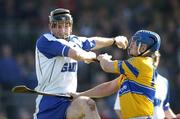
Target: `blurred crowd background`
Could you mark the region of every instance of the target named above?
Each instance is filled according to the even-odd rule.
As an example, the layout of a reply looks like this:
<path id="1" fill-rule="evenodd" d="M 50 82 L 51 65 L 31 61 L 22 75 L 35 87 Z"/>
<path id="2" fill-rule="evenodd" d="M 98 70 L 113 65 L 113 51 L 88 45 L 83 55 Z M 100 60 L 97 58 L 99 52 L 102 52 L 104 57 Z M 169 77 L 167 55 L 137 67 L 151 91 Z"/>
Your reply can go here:
<path id="1" fill-rule="evenodd" d="M 102 0 L 0 0 L 0 76 L 0 119 L 32 119 L 34 108 L 36 95 L 12 94 L 9 90 L 14 86 L 23 84 L 33 89 L 37 84 L 35 70 L 34 54 L 35 44 L 38 37 L 45 32 L 49 32 L 48 27 L 48 16 L 51 10 L 60 7 L 70 9 L 74 20 L 73 34 L 89 37 L 90 36 L 97 36 L 114 37 L 118 35 L 125 35 L 130 39 L 132 34 L 141 29 L 146 29 L 154 31 L 160 34 L 162 41 L 160 51 L 162 55 L 158 71 L 169 80 L 170 86 L 170 99 L 171 107 L 175 113 L 180 112 L 180 36 L 180 0 Z M 103 72 L 98 63 L 93 63 L 88 65 L 81 62 L 79 64 L 78 79 L 78 91 L 82 91 L 88 89 L 101 83 L 107 81 L 114 79 L 117 75 L 107 73 Z M 116 119 L 116 115 L 113 111 L 113 107 L 116 94 L 103 99 L 96 100 L 102 119 Z M 127 55 L 126 51 L 120 50 L 115 45 L 96 52 L 98 54 L 106 52 L 113 55 L 113 59 L 126 59 Z"/>

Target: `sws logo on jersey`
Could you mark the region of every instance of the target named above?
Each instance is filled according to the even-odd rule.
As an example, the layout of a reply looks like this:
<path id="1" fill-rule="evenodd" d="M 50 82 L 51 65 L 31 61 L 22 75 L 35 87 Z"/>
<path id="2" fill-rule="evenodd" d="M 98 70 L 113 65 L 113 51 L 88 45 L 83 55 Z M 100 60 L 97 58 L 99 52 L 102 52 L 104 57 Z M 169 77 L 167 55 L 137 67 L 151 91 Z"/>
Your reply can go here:
<path id="1" fill-rule="evenodd" d="M 127 91 L 127 85 L 124 85 L 120 88 L 119 93 L 121 93 L 121 94 Z"/>
<path id="2" fill-rule="evenodd" d="M 77 63 L 75 62 L 71 63 L 66 63 L 64 64 L 62 70 L 61 68 L 61 72 L 76 72 L 77 67 Z"/>

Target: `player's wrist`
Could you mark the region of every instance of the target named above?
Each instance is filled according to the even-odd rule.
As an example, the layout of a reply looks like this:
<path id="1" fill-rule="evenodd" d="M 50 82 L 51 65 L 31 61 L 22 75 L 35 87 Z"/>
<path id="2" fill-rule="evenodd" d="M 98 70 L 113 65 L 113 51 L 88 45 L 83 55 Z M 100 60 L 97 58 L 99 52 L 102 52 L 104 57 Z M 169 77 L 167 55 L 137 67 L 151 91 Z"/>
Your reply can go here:
<path id="1" fill-rule="evenodd" d="M 112 37 L 113 42 L 112 40 L 112 45 L 115 45 L 116 43 L 115 37 L 116 38 L 115 36 L 113 39 Z"/>

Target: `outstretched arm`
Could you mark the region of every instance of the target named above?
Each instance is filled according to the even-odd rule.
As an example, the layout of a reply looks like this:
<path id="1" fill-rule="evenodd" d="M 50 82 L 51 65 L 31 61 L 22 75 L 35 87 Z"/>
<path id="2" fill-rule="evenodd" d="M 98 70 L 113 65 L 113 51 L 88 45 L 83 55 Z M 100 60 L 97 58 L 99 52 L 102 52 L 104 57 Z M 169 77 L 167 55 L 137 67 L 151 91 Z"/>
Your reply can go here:
<path id="1" fill-rule="evenodd" d="M 70 57 L 78 61 L 83 61 L 87 63 L 93 62 L 94 60 L 95 58 L 96 60 L 96 54 L 95 53 L 90 51 L 88 52 L 84 50 L 80 49 L 82 48 L 75 47 L 71 47 L 69 50 L 68 55 L 68 57 Z"/>
<path id="2" fill-rule="evenodd" d="M 115 44 L 120 48 L 126 49 L 128 45 L 128 41 L 126 37 L 124 36 L 118 36 L 114 38 L 97 37 L 91 37 L 90 39 L 94 40 L 96 44 L 96 48 L 95 46 L 92 50 L 94 50 L 109 46 L 113 45 L 114 44 Z"/>
<path id="3" fill-rule="evenodd" d="M 120 80 L 117 78 L 113 80 L 108 82 L 103 83 L 89 90 L 79 93 L 78 96 L 87 96 L 93 98 L 99 98 L 108 96 L 116 92 L 119 88 L 118 81 Z"/>
<path id="4" fill-rule="evenodd" d="M 170 119 L 175 118 L 180 119 L 180 116 L 179 118 L 177 114 L 177 118 L 175 114 L 171 109 L 170 107 L 168 110 L 164 111 L 165 113 L 165 117 L 168 119 Z"/>
<path id="5" fill-rule="evenodd" d="M 91 62 L 92 61 L 96 58 L 96 54 L 95 53 L 86 51 L 82 49 L 77 45 L 75 44 L 77 43 L 72 44 L 72 43 L 65 40 L 55 39 L 55 38 L 51 40 L 47 38 L 52 36 L 46 35 L 42 35 L 44 36 L 40 37 L 36 44 L 36 46 L 39 51 L 40 52 L 48 58 L 52 58 L 58 56 L 65 57 L 69 57 L 79 61 Z"/>

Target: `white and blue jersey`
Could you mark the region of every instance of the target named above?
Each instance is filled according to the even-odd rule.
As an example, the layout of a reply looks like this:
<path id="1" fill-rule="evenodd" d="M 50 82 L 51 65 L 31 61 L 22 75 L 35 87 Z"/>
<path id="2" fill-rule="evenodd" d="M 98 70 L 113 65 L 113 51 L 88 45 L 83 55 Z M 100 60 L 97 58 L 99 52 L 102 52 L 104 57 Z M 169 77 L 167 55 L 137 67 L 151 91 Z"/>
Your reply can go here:
<path id="1" fill-rule="evenodd" d="M 84 37 L 78 37 L 74 35 L 71 35 L 68 39 L 68 41 L 67 41 L 63 39 L 59 39 L 55 37 L 52 34 L 48 33 L 47 34 L 43 34 L 37 41 L 36 46 L 35 56 L 36 60 L 36 72 L 38 81 L 38 85 L 35 89 L 35 90 L 53 94 L 64 93 L 72 92 L 76 92 L 77 86 L 77 73 L 78 65 L 77 61 L 69 57 L 68 56 L 68 52 L 71 47 L 78 47 L 82 49 L 87 51 L 91 50 L 91 48 L 95 47 L 95 41 L 93 40 L 89 40 L 88 38 Z M 44 118 L 43 116 L 39 116 L 45 108 L 51 108 L 53 107 L 48 107 L 49 103 L 47 106 L 48 101 L 51 103 L 52 102 L 51 100 L 56 100 L 56 101 L 63 100 L 65 103 L 64 99 L 60 99 L 58 100 L 54 99 L 58 97 L 54 97 L 53 99 L 50 99 L 53 97 L 40 96 L 38 96 L 36 100 L 36 109 L 35 118 L 42 119 L 40 118 L 45 119 L 49 117 Z M 53 113 L 48 116 L 51 117 L 51 116 Z M 68 106 L 67 104 L 66 107 Z M 63 118 L 58 118 L 61 119 Z"/>
<path id="2" fill-rule="evenodd" d="M 164 119 L 165 117 L 165 113 L 163 112 L 169 109 L 169 87 L 168 80 L 162 76 L 158 74 L 157 77 L 156 84 L 157 84 L 155 96 L 154 103 L 154 112 L 153 119 Z"/>

